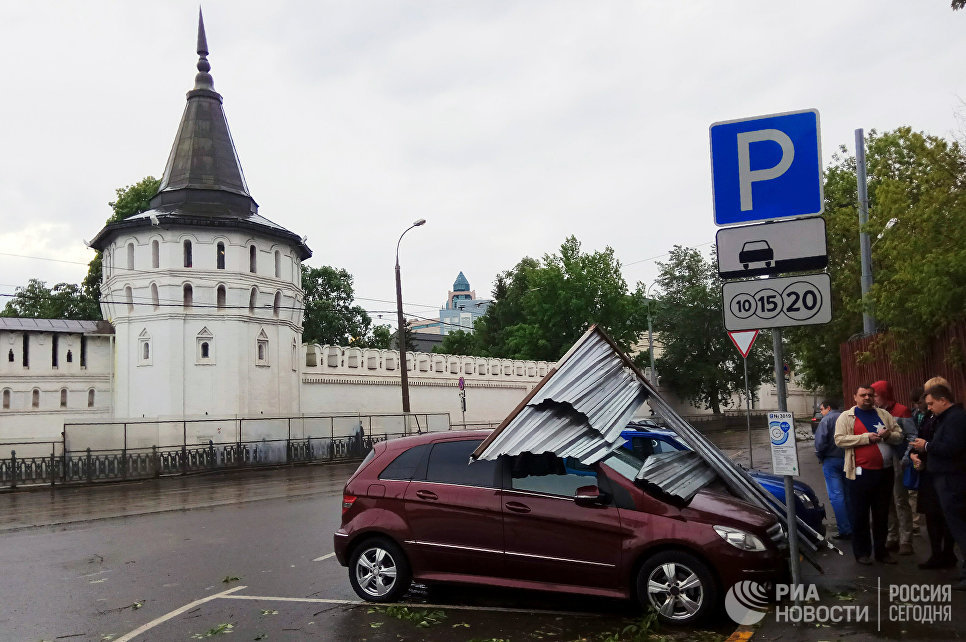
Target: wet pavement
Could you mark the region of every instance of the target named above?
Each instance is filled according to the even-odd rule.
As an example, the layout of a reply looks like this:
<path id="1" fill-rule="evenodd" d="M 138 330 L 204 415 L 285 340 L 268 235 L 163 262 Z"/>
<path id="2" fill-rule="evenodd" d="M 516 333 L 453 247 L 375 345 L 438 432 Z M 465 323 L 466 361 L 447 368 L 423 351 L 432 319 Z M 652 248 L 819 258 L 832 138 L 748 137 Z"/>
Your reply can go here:
<path id="1" fill-rule="evenodd" d="M 463 588 L 416 590 L 393 608 L 361 603 L 350 589 L 345 570 L 331 557 L 331 534 L 338 525 L 342 487 L 356 463 L 186 477 L 0 494 L 1 531 L 0 566 L 4 571 L 0 591 L 0 640 L 126 640 L 141 628 L 137 640 L 194 639 L 233 632 L 233 639 L 446 640 L 579 640 L 630 639 L 646 624 L 631 603 L 528 592 Z M 914 564 L 925 556 L 926 541 L 916 537 L 917 556 L 900 558 L 899 566 L 857 567 L 850 554 L 823 553 L 824 576 L 804 562 L 803 582 L 815 585 L 819 596 L 810 605 L 870 607 L 870 623 L 778 623 L 774 605 L 754 630 L 754 640 L 804 640 L 910 638 L 950 640 L 963 638 L 962 626 L 889 621 L 889 586 L 907 582 L 936 584 L 951 581 L 956 572 L 919 571 Z M 799 444 L 802 478 L 827 502 L 822 473 L 808 441 Z M 748 463 L 747 433 L 743 430 L 713 434 L 712 439 L 736 461 Z M 735 628 L 725 617 L 709 632 L 663 628 L 665 639 L 722 640 Z M 755 468 L 771 470 L 766 430 L 755 431 Z M 962 612 L 966 603 L 954 593 L 951 612 Z"/>

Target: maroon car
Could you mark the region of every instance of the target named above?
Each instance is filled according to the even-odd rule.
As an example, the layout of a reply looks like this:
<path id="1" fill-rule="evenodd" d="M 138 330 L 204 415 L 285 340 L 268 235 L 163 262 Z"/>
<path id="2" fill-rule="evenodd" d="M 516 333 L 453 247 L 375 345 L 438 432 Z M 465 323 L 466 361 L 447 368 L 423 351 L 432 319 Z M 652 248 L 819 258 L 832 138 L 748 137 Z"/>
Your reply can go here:
<path id="1" fill-rule="evenodd" d="M 685 507 L 651 495 L 633 481 L 643 462 L 634 453 L 621 448 L 591 467 L 549 454 L 502 457 L 497 461 L 470 461 L 470 455 L 488 434 L 477 430 L 419 435 L 375 444 L 372 452 L 348 481 L 344 490 L 342 527 L 334 534 L 334 549 L 340 564 L 348 567 L 351 586 L 363 600 L 391 603 L 404 595 L 413 579 L 423 583 L 454 582 L 636 599 L 655 608 L 665 621 L 680 623 L 697 621 L 715 608 L 727 589 L 740 580 L 775 581 L 784 573 L 784 535 L 775 517 L 728 494 L 723 488 L 705 487 Z"/>

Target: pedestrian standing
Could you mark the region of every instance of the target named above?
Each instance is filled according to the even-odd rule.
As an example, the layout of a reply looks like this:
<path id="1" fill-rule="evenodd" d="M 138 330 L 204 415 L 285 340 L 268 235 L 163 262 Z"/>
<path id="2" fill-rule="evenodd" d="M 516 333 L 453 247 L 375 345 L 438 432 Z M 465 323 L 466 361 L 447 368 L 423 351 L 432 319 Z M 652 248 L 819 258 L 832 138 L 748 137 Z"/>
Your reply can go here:
<path id="1" fill-rule="evenodd" d="M 926 388 L 925 395 L 927 408 L 937 417 L 932 441 L 918 439 L 913 442 L 915 450 L 928 454 L 927 464 L 943 513 L 952 536 L 962 551 L 966 552 L 966 413 L 960 404 L 956 404 L 951 391 L 947 386 L 937 385 Z M 959 582 L 953 585 L 953 589 L 966 591 L 966 564 L 964 564 Z"/>
<path id="2" fill-rule="evenodd" d="M 918 437 L 926 416 L 923 387 L 917 387 L 910 392 L 909 401 L 909 406 L 915 430 L 915 437 Z M 913 522 L 913 535 L 920 535 L 922 514 L 919 510 L 918 485 L 917 488 L 908 490 L 910 504 L 912 508 Z M 912 451 L 911 442 L 901 463 L 904 475 L 906 470 L 912 466 L 910 455 Z"/>
<path id="3" fill-rule="evenodd" d="M 900 443 L 902 439 L 901 429 L 890 414 L 874 405 L 874 389 L 864 382 L 856 387 L 854 397 L 856 405 L 841 414 L 836 421 L 834 441 L 844 452 L 844 471 L 851 514 L 853 552 L 858 563 L 867 565 L 872 563 L 871 554 L 879 562 L 890 564 L 898 563 L 886 550 L 888 510 L 894 482 L 891 445 Z"/>
<path id="4" fill-rule="evenodd" d="M 838 403 L 833 400 L 827 399 L 820 404 L 820 411 L 823 417 L 816 429 L 814 446 L 816 454 L 822 466 L 828 495 L 836 520 L 837 532 L 832 538 L 842 540 L 852 539 L 852 530 L 849 514 L 847 496 L 845 492 L 844 451 L 834 443 L 835 422 L 842 413 L 838 408 Z"/>
<path id="5" fill-rule="evenodd" d="M 902 461 L 908 449 L 908 445 L 917 435 L 911 412 L 908 407 L 896 401 L 889 381 L 881 380 L 872 384 L 875 394 L 875 402 L 876 406 L 889 412 L 896 420 L 903 432 L 903 441 L 892 450 L 892 469 L 894 473 L 893 500 L 889 508 L 889 521 L 886 545 L 887 550 L 898 551 L 899 555 L 912 555 L 913 516 L 908 489 L 904 486 Z"/>
<path id="6" fill-rule="evenodd" d="M 914 444 L 930 442 L 934 436 L 937 417 L 926 408 L 919 430 L 920 442 L 914 441 L 910 459 L 919 474 L 919 485 L 917 501 L 917 511 L 925 516 L 927 532 L 930 545 L 931 553 L 928 559 L 919 564 L 920 569 L 932 569 L 953 568 L 957 563 L 954 548 L 955 543 L 947 525 L 933 481 L 933 477 L 928 465 L 928 456 L 923 452 L 916 452 Z M 928 388 L 937 385 L 943 385 L 949 388 L 948 381 L 941 377 L 934 377 L 926 382 L 924 387 Z M 924 393 L 921 406 L 925 407 Z"/>

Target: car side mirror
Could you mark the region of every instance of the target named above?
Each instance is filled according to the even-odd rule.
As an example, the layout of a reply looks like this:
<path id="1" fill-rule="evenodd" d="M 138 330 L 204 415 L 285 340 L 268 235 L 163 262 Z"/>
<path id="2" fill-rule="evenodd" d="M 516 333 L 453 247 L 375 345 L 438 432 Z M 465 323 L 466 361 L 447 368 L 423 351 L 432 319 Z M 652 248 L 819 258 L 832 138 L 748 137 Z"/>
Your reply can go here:
<path id="1" fill-rule="evenodd" d="M 577 505 L 584 506 L 593 506 L 605 504 L 609 501 L 608 495 L 600 491 L 599 487 L 592 485 L 579 487 L 575 492 L 574 500 Z"/>

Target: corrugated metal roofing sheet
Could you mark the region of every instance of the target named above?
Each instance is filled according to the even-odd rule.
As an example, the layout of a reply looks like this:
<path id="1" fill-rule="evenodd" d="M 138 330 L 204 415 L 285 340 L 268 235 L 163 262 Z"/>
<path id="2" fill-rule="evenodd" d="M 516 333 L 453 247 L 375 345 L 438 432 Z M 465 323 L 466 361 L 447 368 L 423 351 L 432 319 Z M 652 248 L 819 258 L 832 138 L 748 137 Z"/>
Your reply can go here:
<path id="1" fill-rule="evenodd" d="M 637 479 L 657 487 L 666 494 L 678 497 L 685 501 L 690 501 L 699 490 L 717 478 L 715 471 L 701 456 L 694 452 L 686 450 L 652 454 L 645 459 L 644 465 L 637 475 Z"/>
<path id="2" fill-rule="evenodd" d="M 86 320 L 43 319 L 25 318 L 14 318 L 0 317 L 0 330 L 87 334 L 113 334 L 114 330 L 110 323 L 104 321 Z"/>
<path id="3" fill-rule="evenodd" d="M 524 405 L 492 434 L 477 451 L 477 458 L 494 460 L 501 455 L 552 452 L 561 457 L 573 456 L 585 464 L 594 463 L 622 444 L 620 433 L 650 394 L 645 384 L 639 380 L 600 330 L 592 328 L 558 364 L 533 392 Z"/>

